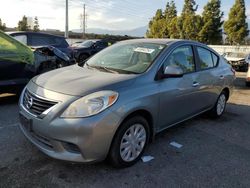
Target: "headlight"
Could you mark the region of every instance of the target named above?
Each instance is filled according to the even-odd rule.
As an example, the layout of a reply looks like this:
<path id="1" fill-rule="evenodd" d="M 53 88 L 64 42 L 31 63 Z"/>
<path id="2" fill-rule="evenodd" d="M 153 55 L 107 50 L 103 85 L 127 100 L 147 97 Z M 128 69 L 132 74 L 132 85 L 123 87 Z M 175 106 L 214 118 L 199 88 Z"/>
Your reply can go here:
<path id="1" fill-rule="evenodd" d="M 118 97 L 118 93 L 113 91 L 99 91 L 86 96 L 77 100 L 70 105 L 64 112 L 61 116 L 61 117 L 66 118 L 81 118 L 91 116 L 99 113 L 103 111 L 115 103 Z"/>

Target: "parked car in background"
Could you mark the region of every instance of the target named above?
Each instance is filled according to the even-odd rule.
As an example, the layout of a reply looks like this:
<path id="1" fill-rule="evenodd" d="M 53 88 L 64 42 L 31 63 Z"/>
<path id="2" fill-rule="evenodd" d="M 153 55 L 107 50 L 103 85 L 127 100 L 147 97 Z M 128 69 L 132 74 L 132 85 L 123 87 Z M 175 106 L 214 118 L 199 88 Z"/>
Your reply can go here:
<path id="1" fill-rule="evenodd" d="M 109 46 L 109 43 L 106 41 L 104 40 L 95 39 L 91 40 L 86 40 L 83 42 L 76 44 L 73 46 L 72 47 L 74 50 L 74 56 L 77 62 L 81 62 L 87 59 L 98 52 Z"/>
<path id="2" fill-rule="evenodd" d="M 6 32 L 13 37 L 24 44 L 33 48 L 48 46 L 52 46 L 55 47 L 66 54 L 71 58 L 72 57 L 73 59 L 73 51 L 70 47 L 68 43 L 64 37 L 50 34 L 38 32 L 23 32 L 19 31 L 21 32 Z"/>
<path id="3" fill-rule="evenodd" d="M 38 76 L 32 79 L 22 93 L 19 104 L 20 110 L 21 130 L 28 139 L 42 151 L 53 158 L 78 162 L 90 162 L 103 160 L 107 157 L 115 167 L 126 167 L 132 165 L 140 159 L 146 147 L 156 134 L 163 130 L 207 111 L 214 117 L 220 117 L 223 113 L 232 90 L 235 76 L 231 66 L 213 50 L 205 45 L 196 42 L 181 40 L 153 39 L 140 39 L 120 42 L 103 50 L 89 59 L 84 63 L 52 71 Z"/>
<path id="4" fill-rule="evenodd" d="M 242 71 L 246 72 L 248 69 L 248 64 L 246 60 L 245 54 L 240 53 L 228 52 L 222 55 L 232 66 L 236 71 Z"/>
<path id="5" fill-rule="evenodd" d="M 247 65 L 249 66 L 246 78 L 246 86 L 250 87 L 250 63 Z"/>
<path id="6" fill-rule="evenodd" d="M 35 49 L 31 50 L 30 48 L 11 37 L 0 31 L 0 93 L 13 92 L 15 93 L 20 91 L 28 82 L 32 77 L 38 74 L 46 72 L 54 69 L 73 64 L 73 63 L 68 56 L 56 48 L 54 47 L 42 47 Z"/>

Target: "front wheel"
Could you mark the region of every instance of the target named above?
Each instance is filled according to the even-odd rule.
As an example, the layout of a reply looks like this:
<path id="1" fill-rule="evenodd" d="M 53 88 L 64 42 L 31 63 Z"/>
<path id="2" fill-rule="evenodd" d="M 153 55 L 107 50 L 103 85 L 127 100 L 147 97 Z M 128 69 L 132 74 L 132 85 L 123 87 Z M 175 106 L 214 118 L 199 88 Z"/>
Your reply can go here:
<path id="1" fill-rule="evenodd" d="M 109 159 L 112 165 L 119 168 L 124 167 L 128 167 L 136 163 L 140 158 L 144 152 L 145 149 L 149 141 L 149 125 L 147 121 L 143 117 L 139 116 L 135 116 L 122 123 L 115 136 L 109 152 Z"/>
<path id="2" fill-rule="evenodd" d="M 215 105 L 211 111 L 210 110 L 210 115 L 215 118 L 217 118 L 223 115 L 223 114 L 225 110 L 227 101 L 227 97 L 226 92 L 223 91 L 219 96 Z"/>

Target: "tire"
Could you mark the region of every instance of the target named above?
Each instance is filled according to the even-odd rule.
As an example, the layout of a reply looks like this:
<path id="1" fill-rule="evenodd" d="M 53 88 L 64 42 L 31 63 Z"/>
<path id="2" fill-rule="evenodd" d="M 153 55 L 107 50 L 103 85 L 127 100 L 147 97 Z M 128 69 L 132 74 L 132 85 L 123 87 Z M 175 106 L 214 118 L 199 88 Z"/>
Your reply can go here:
<path id="1" fill-rule="evenodd" d="M 121 124 L 114 137 L 109 153 L 108 158 L 111 165 L 117 168 L 123 168 L 128 167 L 133 165 L 140 159 L 144 152 L 149 142 L 149 138 L 150 132 L 149 125 L 145 118 L 144 118 L 140 116 L 134 116 L 123 123 Z M 137 134 L 138 138 L 141 138 L 136 140 L 137 139 L 132 135 Z M 135 132 L 133 133 L 135 134 L 131 134 L 131 131 Z"/>
<path id="2" fill-rule="evenodd" d="M 222 116 L 225 110 L 227 101 L 227 95 L 225 91 L 223 91 L 219 96 L 217 100 L 215 105 L 214 106 L 209 112 L 210 116 L 213 118 L 218 118 Z"/>

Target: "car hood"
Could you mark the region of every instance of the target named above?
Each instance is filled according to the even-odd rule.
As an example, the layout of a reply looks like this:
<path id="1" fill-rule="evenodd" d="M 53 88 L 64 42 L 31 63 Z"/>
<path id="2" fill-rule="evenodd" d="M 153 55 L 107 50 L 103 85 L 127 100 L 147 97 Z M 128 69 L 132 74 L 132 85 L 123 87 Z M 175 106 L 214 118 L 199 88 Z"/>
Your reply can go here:
<path id="1" fill-rule="evenodd" d="M 77 65 L 72 65 L 74 66 L 70 66 L 52 71 L 46 73 L 33 78 L 32 82 L 41 87 L 49 90 L 69 95 L 80 96 L 84 96 L 90 93 L 102 90 L 116 90 L 119 88 L 130 86 L 134 82 L 137 75 L 127 74 L 118 74 L 108 73 L 81 67 Z"/>
<path id="2" fill-rule="evenodd" d="M 70 47 L 74 50 L 84 50 L 89 49 L 89 47 L 85 47 L 81 46 L 82 47 L 76 46 L 74 47 Z"/>
<path id="3" fill-rule="evenodd" d="M 240 61 L 245 60 L 245 58 L 233 57 L 226 57 L 224 58 L 228 61 Z"/>

